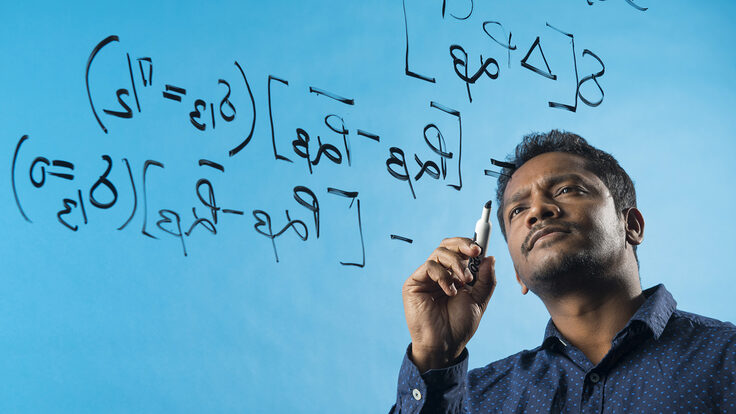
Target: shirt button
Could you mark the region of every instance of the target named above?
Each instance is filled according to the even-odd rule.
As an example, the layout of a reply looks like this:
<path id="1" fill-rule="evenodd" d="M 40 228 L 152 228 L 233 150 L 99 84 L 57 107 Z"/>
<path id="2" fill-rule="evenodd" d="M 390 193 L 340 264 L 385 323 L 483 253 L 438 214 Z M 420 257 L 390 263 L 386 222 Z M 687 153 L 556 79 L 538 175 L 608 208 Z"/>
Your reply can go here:
<path id="1" fill-rule="evenodd" d="M 594 372 L 590 374 L 589 378 L 592 383 L 594 383 L 594 384 L 599 382 L 601 378 L 600 379 L 600 375 Z"/>
<path id="2" fill-rule="evenodd" d="M 421 397 L 421 392 L 417 389 L 413 389 L 412 394 L 414 399 L 418 401 L 420 400 L 422 396 Z"/>

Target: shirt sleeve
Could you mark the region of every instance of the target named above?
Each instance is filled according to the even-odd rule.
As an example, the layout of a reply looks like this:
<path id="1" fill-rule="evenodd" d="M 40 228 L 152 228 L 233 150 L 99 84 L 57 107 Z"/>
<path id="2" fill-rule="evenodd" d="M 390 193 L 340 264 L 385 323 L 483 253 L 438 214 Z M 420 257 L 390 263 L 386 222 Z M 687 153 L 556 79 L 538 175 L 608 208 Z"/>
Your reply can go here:
<path id="1" fill-rule="evenodd" d="M 466 348 L 460 356 L 457 363 L 449 367 L 441 369 L 432 369 L 422 374 L 410 359 L 411 346 L 410 344 L 404 356 L 398 379 L 397 396 L 396 404 L 392 408 L 389 414 L 433 414 L 437 413 L 450 414 L 459 414 L 463 412 L 464 400 L 466 396 L 466 385 L 468 358 L 468 352 Z"/>

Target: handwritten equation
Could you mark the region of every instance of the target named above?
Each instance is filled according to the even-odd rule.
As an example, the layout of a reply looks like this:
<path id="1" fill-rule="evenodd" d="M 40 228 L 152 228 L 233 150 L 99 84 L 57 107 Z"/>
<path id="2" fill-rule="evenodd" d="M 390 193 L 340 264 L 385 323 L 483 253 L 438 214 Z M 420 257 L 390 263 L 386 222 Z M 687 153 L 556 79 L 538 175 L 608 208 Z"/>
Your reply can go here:
<path id="1" fill-rule="evenodd" d="M 575 48 L 575 35 L 547 23 L 545 27 L 550 30 L 549 34 L 560 36 L 569 41 L 575 82 L 572 86 L 573 91 L 571 103 L 548 101 L 548 107 L 574 112 L 578 110 L 578 100 L 591 107 L 597 107 L 603 102 L 604 91 L 598 80 L 605 74 L 605 66 L 603 60 L 594 52 L 586 48 L 578 55 Z M 542 37 L 538 34 L 528 47 L 521 49 L 513 40 L 512 30 L 507 31 L 501 21 L 485 20 L 480 25 L 479 36 L 483 36 L 505 51 L 509 68 L 511 64 L 512 55 L 526 49 L 525 54 L 519 60 L 519 66 L 553 82 L 558 81 L 558 74 L 550 66 L 544 52 Z M 501 76 L 501 66 L 496 58 L 478 54 L 479 66 L 471 68 L 471 61 L 475 61 L 462 45 L 450 44 L 447 59 L 452 65 L 454 72 L 466 91 L 468 101 L 472 103 L 471 85 L 475 85 L 482 79 L 498 80 Z M 404 72 L 406 76 L 434 84 L 438 79 L 424 70 L 417 69 L 410 61 L 410 39 L 421 39 L 421 34 L 409 33 L 409 13 L 407 13 L 407 0 L 402 0 L 405 41 L 405 65 Z M 581 77 L 579 72 L 578 59 L 586 58 L 595 60 L 600 67 L 599 70 Z M 446 12 L 447 1 L 443 0 L 440 18 L 444 20 L 448 14 L 454 19 L 464 21 L 472 16 L 474 9 L 474 0 L 467 0 L 468 13 L 460 16 Z M 590 81 L 596 86 L 599 96 L 595 97 L 584 96 L 583 88 Z M 628 0 L 628 4 L 640 11 L 648 10 Z M 530 61 L 530 57 L 541 63 L 535 67 Z M 587 0 L 589 6 L 593 1 Z"/>
<path id="2" fill-rule="evenodd" d="M 159 100 L 157 109 L 173 110 L 180 121 L 195 134 L 205 134 L 225 129 L 228 142 L 223 143 L 228 158 L 236 156 L 248 147 L 254 137 L 258 113 L 267 113 L 273 162 L 290 166 L 309 176 L 319 173 L 325 164 L 347 169 L 355 168 L 355 154 L 368 146 L 379 146 L 383 152 L 380 169 L 413 199 L 417 199 L 416 184 L 426 182 L 453 191 L 461 191 L 463 186 L 463 117 L 459 110 L 436 101 L 429 101 L 428 106 L 433 116 L 406 146 L 386 145 L 382 132 L 361 127 L 351 114 L 357 106 L 355 98 L 312 85 L 298 85 L 284 77 L 268 74 L 263 80 L 267 95 L 260 100 L 255 96 L 245 66 L 236 60 L 212 79 L 207 93 L 196 93 L 185 83 L 169 78 L 157 68 L 155 57 L 144 53 L 121 52 L 119 35 L 110 35 L 93 47 L 85 65 L 85 86 L 91 114 L 104 135 L 121 121 L 135 123 L 138 116 L 150 107 L 151 100 Z M 168 238 L 180 244 L 183 256 L 189 256 L 188 239 L 201 231 L 216 236 L 221 225 L 245 225 L 271 245 L 275 262 L 281 261 L 277 242 L 286 234 L 294 234 L 300 240 L 319 239 L 325 204 L 344 200 L 338 211 L 353 222 L 348 232 L 361 247 L 348 257 L 336 259 L 343 266 L 365 267 L 366 259 L 360 190 L 331 187 L 316 192 L 303 184 L 291 187 L 292 205 L 278 210 L 262 208 L 257 202 L 247 206 L 222 203 L 221 193 L 215 191 L 212 176 L 225 176 L 225 162 L 201 158 L 193 163 L 199 176 L 192 184 L 197 203 L 183 206 L 153 205 L 150 195 L 161 191 L 158 180 L 166 169 L 163 161 L 152 159 L 132 160 L 126 157 L 115 159 L 109 154 L 101 154 L 94 160 L 61 159 L 29 145 L 29 135 L 22 135 L 14 149 L 11 170 L 12 190 L 20 216 L 29 223 L 33 223 L 28 205 L 21 199 L 19 190 L 43 192 L 50 187 L 62 189 L 62 198 L 44 204 L 55 204 L 56 221 L 67 231 L 77 232 L 94 225 L 88 211 L 125 210 L 125 219 L 115 225 L 116 230 L 139 231 L 142 236 L 156 240 Z M 518 59 L 518 66 L 553 82 L 558 80 L 558 69 L 549 65 L 544 49 L 546 37 L 557 36 L 569 41 L 574 80 L 570 102 L 547 101 L 549 108 L 577 112 L 580 103 L 597 108 L 604 100 L 604 90 L 599 81 L 605 74 L 604 60 L 587 47 L 578 55 L 573 34 L 548 23 L 529 45 L 517 45 L 512 34 L 500 21 L 486 20 L 479 25 L 478 34 L 501 48 L 511 69 L 512 56 Z M 485 79 L 490 81 L 503 79 L 499 56 L 488 56 L 468 50 L 460 44 L 448 44 L 446 63 L 457 78 L 469 103 L 473 102 L 472 87 Z M 416 69 L 410 58 L 410 45 L 418 36 L 410 31 L 411 14 L 407 12 L 407 0 L 402 0 L 405 41 L 404 75 L 434 84 L 439 81 L 424 68 Z M 308 105 L 319 113 L 319 124 L 309 126 L 282 116 L 279 106 L 306 99 L 318 99 Z M 127 78 L 111 90 L 108 82 L 97 91 L 90 81 L 90 73 L 124 72 Z M 467 13 L 460 16 L 447 11 L 447 0 L 442 2 L 441 17 L 464 21 L 473 14 L 474 0 L 467 0 Z M 79 163 L 100 169 L 92 181 L 75 176 Z M 600 69 L 581 75 L 578 66 L 579 59 L 593 60 Z M 389 239 L 405 243 L 414 242 L 408 235 L 387 234 Z M 498 177 L 499 172 L 487 169 L 480 171 L 484 176 Z M 632 1 L 625 1 L 637 11 L 647 10 Z M 598 95 L 591 96 L 586 84 L 594 85 Z M 126 205 L 119 200 L 124 193 Z"/>
<path id="3" fill-rule="evenodd" d="M 59 223 L 72 232 L 80 231 L 84 226 L 91 225 L 87 211 L 91 208 L 106 210 L 118 208 L 129 210 L 129 216 L 115 229 L 122 230 L 131 227 L 134 217 L 140 216 L 140 234 L 154 240 L 166 234 L 180 242 L 183 256 L 188 256 L 186 239 L 196 231 L 203 231 L 216 236 L 219 228 L 227 220 L 239 220 L 246 215 L 245 209 L 222 206 L 217 200 L 214 186 L 211 179 L 203 176 L 195 181 L 193 190 L 199 203 L 191 208 L 191 216 L 170 208 L 151 208 L 149 198 L 152 191 L 156 191 L 155 170 L 165 170 L 165 164 L 159 161 L 148 159 L 143 162 L 139 172 L 135 174 L 128 159 L 124 157 L 117 163 L 108 154 L 102 154 L 102 171 L 94 182 L 81 184 L 75 188 L 70 188 L 68 195 L 59 201 L 56 216 Z M 293 218 L 289 210 L 285 208 L 283 223 L 275 219 L 276 214 L 256 208 L 249 211 L 253 228 L 256 233 L 270 240 L 276 262 L 279 258 L 276 240 L 288 231 L 292 231 L 303 241 L 308 240 L 311 226 L 317 239 L 320 235 L 320 203 L 317 195 L 309 187 L 297 185 L 293 189 L 293 197 L 298 208 L 303 209 L 296 218 L 307 214 L 305 219 Z M 31 160 L 26 171 L 27 180 L 19 179 L 17 160 L 29 138 L 26 134 L 17 143 L 13 156 L 11 175 L 15 200 L 20 213 L 27 222 L 32 223 L 18 195 L 17 185 L 26 183 L 39 190 L 49 186 L 59 186 L 74 187 L 75 178 L 75 163 L 68 160 L 50 159 L 43 155 L 27 157 Z M 340 260 L 341 265 L 365 267 L 365 252 L 362 227 L 359 192 L 328 187 L 325 193 L 331 196 L 345 198 L 350 201 L 345 213 L 355 217 L 354 233 L 361 245 L 361 251 L 355 254 L 356 258 Z M 199 159 L 197 165 L 204 168 L 202 174 L 225 174 L 225 168 L 222 164 L 206 159 Z M 120 183 L 111 181 L 111 172 L 114 167 L 123 168 L 129 181 Z M 132 202 L 128 207 L 118 203 L 118 194 L 123 191 L 130 191 Z"/>

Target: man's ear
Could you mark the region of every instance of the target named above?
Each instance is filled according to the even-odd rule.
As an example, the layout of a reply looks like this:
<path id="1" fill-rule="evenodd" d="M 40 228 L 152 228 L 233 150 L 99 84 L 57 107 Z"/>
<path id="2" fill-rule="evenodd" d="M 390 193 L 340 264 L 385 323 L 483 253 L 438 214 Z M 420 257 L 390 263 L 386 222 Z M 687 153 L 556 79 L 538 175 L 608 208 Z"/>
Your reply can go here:
<path id="1" fill-rule="evenodd" d="M 521 291 L 523 295 L 525 295 L 527 294 L 529 290 L 528 289 L 524 283 L 520 278 L 518 272 L 516 272 L 516 279 L 518 283 L 519 283 L 521 287 Z"/>
<path id="2" fill-rule="evenodd" d="M 644 235 L 644 220 L 640 211 L 634 206 L 623 211 L 626 228 L 625 227 L 626 235 L 626 241 L 632 245 L 638 245 L 642 243 Z"/>

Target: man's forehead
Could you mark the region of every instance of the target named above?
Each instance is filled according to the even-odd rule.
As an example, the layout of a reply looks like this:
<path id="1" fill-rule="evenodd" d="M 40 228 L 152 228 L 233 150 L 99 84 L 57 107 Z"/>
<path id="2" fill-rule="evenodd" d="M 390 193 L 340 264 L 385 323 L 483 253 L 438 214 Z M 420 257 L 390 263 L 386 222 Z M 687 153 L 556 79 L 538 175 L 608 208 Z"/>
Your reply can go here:
<path id="1" fill-rule="evenodd" d="M 551 152 L 536 156 L 526 162 L 514 172 L 508 183 L 506 190 L 504 194 L 505 203 L 511 202 L 524 192 L 528 191 L 530 187 L 536 184 L 548 184 L 552 182 L 558 182 L 562 180 L 576 180 L 590 183 L 592 181 L 601 181 L 587 167 L 586 159 L 580 156 L 572 154 L 559 152 Z"/>

